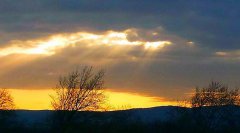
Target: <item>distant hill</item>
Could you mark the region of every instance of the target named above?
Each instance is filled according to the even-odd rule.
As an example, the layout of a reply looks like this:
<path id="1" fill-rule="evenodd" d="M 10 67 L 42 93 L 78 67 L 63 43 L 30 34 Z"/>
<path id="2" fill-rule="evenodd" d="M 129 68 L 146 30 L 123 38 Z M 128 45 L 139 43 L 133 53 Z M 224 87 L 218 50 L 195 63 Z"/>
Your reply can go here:
<path id="1" fill-rule="evenodd" d="M 176 113 L 180 109 L 188 109 L 184 108 L 177 107 L 171 106 L 159 106 L 161 107 L 145 108 L 141 108 L 125 110 L 103 112 L 87 111 L 78 112 L 77 114 L 81 120 L 82 117 L 82 119 L 91 117 L 96 119 L 101 119 L 102 121 L 111 119 L 112 118 L 119 118 L 124 117 L 125 121 L 127 119 L 130 121 L 140 121 L 148 123 L 148 122 L 163 121 L 167 121 L 172 120 L 172 113 Z M 36 123 L 41 123 L 46 121 L 55 111 L 49 110 L 15 110 L 14 113 L 15 113 L 17 117 L 17 121 L 24 123 L 27 125 L 30 125 Z M 94 121 L 94 119 L 90 120 Z"/>
<path id="2" fill-rule="evenodd" d="M 88 112 L 84 111 L 82 112 L 78 112 L 77 114 L 80 119 L 86 119 L 90 117 L 92 117 L 91 121 L 100 121 L 98 120 L 105 121 L 115 118 L 119 118 L 119 120 L 122 116 L 125 120 L 132 121 L 140 121 L 146 123 L 150 123 L 158 121 L 163 121 L 161 122 L 168 121 L 172 121 L 176 120 L 180 116 L 182 112 L 189 112 L 198 110 L 200 111 L 200 109 L 196 108 L 193 109 L 189 108 L 185 108 L 173 106 L 159 106 L 161 107 L 145 108 L 141 108 L 125 110 L 114 111 L 100 112 Z M 17 120 L 22 123 L 26 123 L 27 125 L 31 125 L 31 124 L 44 122 L 56 111 L 46 110 L 17 110 L 15 111 L 14 111 L 17 117 Z M 202 109 L 201 110 L 203 112 L 208 112 L 216 110 L 222 112 L 229 109 L 234 110 L 236 110 L 236 116 L 240 116 L 240 107 L 234 106 L 224 106 L 222 107 L 206 107 Z"/>
<path id="3" fill-rule="evenodd" d="M 240 107 L 236 106 L 207 107 L 199 108 L 186 108 L 171 106 L 164 107 L 142 108 L 136 109 L 132 109 L 119 111 L 97 112 L 93 112 L 87 111 L 77 112 L 75 122 L 76 126 L 73 126 L 73 129 L 85 129 L 85 131 L 93 130 L 93 132 L 96 130 L 100 132 L 102 129 L 102 132 L 112 129 L 120 130 L 126 128 L 126 133 L 130 129 L 135 132 L 134 128 L 142 128 L 142 132 L 152 129 L 156 130 L 156 131 L 168 128 L 174 131 L 178 129 L 178 128 L 186 132 L 185 128 L 195 133 L 195 130 L 207 129 L 213 131 L 219 132 L 220 131 L 224 131 L 228 129 L 234 129 L 234 131 L 240 131 Z M 18 127 L 24 127 L 25 129 L 29 129 L 33 128 L 36 130 L 40 130 L 45 132 L 51 128 L 51 124 L 49 124 L 53 119 L 52 115 L 57 112 L 49 110 L 41 110 L 37 111 L 29 110 L 16 110 L 14 111 L 7 111 L 13 114 L 10 121 L 14 126 L 14 123 L 18 123 Z M 93 128 L 87 127 L 91 125 Z M 6 111 L 1 111 L 2 113 Z"/>

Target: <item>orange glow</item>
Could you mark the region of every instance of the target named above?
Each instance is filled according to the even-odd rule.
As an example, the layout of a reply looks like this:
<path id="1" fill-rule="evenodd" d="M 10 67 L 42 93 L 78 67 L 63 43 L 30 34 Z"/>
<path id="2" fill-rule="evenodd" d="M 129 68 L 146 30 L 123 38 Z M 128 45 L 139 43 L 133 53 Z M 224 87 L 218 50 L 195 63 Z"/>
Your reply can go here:
<path id="1" fill-rule="evenodd" d="M 152 97 L 144 96 L 137 94 L 122 92 L 107 91 L 106 94 L 109 100 L 110 105 L 117 109 L 121 109 L 122 106 L 124 109 L 133 108 L 144 108 L 157 106 L 161 106 L 176 105 L 176 103 L 175 102 L 167 101 L 165 99 L 158 97 Z"/>
<path id="2" fill-rule="evenodd" d="M 106 92 L 107 99 L 108 97 L 107 104 L 111 105 L 110 106 L 110 109 L 114 109 L 113 110 L 117 109 L 138 108 L 142 108 L 158 106 L 176 105 L 176 103 L 175 102 L 167 101 L 161 98 L 153 97 L 142 96 L 137 94 L 133 94 L 124 92 L 115 92 L 108 90 Z M 53 94 L 54 93 L 52 89 L 34 90 L 13 89 L 10 90 L 10 91 L 14 99 L 17 109 L 41 110 L 49 109 L 50 111 L 51 107 L 51 99 L 49 95 Z"/>
<path id="3" fill-rule="evenodd" d="M 53 91 L 49 89 L 38 90 L 16 89 L 11 89 L 10 91 L 14 100 L 15 104 L 17 109 L 23 109 L 36 110 L 40 110 L 51 109 L 51 104 L 50 102 L 51 98 L 49 96 Z"/>

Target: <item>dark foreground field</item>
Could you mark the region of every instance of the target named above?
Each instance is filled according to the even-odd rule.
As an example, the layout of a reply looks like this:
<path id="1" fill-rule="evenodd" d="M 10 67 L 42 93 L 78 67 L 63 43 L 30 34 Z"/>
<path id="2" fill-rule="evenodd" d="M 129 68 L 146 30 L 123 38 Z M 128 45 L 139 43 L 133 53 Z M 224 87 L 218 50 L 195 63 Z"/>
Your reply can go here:
<path id="1" fill-rule="evenodd" d="M 76 132 L 87 133 L 209 133 L 240 133 L 240 107 L 236 106 L 223 106 L 221 107 L 213 107 L 195 108 L 165 107 L 159 107 L 143 109 L 134 109 L 122 111 L 102 112 L 77 112 L 73 119 L 63 124 L 61 121 L 65 116 L 71 114 L 71 112 L 57 112 L 44 110 L 42 111 L 30 111 L 26 110 L 6 111 L 1 111 L 0 114 L 0 124 L 1 132 L 15 132 L 13 133 L 22 132 L 68 132 L 72 133 Z M 60 114 L 62 115 L 55 115 Z"/>

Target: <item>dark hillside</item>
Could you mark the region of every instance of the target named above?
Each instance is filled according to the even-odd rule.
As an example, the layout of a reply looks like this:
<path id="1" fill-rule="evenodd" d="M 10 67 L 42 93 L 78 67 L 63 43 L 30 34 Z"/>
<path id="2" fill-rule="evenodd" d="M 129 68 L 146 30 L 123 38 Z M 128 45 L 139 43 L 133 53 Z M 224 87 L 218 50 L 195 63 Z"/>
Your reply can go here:
<path id="1" fill-rule="evenodd" d="M 137 109 L 133 109 L 121 111 L 99 112 L 78 112 L 75 117 L 74 121 L 70 122 L 69 121 L 70 125 L 67 130 L 69 132 L 83 132 L 90 133 L 88 132 L 107 133 L 121 133 L 136 132 L 153 133 L 164 132 L 168 133 L 175 132 L 200 132 L 225 132 L 240 133 L 240 107 L 236 106 L 209 107 L 195 108 L 185 108 L 169 106 L 170 107 L 160 107 Z M 7 132 L 59 132 L 59 128 L 56 121 L 54 121 L 55 117 L 52 116 L 57 113 L 56 111 L 42 110 L 43 111 L 20 110 L 14 111 L 1 111 L 2 124 L 1 128 Z M 69 111 L 64 113 L 70 113 Z"/>

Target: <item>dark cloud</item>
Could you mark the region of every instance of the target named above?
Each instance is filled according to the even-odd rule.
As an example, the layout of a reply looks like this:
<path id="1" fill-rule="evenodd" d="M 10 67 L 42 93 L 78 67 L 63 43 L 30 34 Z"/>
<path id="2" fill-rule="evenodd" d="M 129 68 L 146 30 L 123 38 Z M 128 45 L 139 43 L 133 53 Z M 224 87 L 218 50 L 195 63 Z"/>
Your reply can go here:
<path id="1" fill-rule="evenodd" d="M 0 29 L 5 32 L 26 34 L 35 33 L 31 36 L 37 36 L 59 32 L 71 32 L 79 30 L 107 30 L 111 29 L 116 30 L 121 30 L 134 27 L 137 28 L 155 28 L 161 26 L 169 32 L 198 43 L 204 47 L 208 47 L 216 49 L 230 49 L 239 48 L 239 32 L 240 13 L 239 8 L 240 2 L 237 0 L 230 0 L 227 2 L 223 0 L 217 1 L 196 1 L 188 0 L 184 1 L 178 0 L 174 1 L 164 0 L 159 1 L 153 0 L 144 0 L 140 1 L 136 0 L 124 0 L 118 1 L 106 0 L 102 1 L 94 0 L 87 1 L 81 0 L 61 0 L 55 1 L 43 0 L 39 1 L 33 0 L 12 1 L 6 0 L 2 0 L 0 4 L 0 10 L 1 14 L 0 19 Z M 23 38 L 20 34 L 18 38 Z"/>

